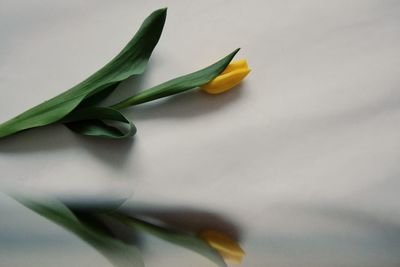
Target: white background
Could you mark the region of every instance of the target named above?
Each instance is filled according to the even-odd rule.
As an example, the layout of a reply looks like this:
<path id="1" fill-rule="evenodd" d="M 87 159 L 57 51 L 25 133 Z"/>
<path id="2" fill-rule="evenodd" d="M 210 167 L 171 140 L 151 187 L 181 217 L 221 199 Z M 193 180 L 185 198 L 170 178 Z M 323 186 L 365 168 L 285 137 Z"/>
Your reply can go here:
<path id="1" fill-rule="evenodd" d="M 177 223 L 194 230 L 213 226 L 237 236 L 247 253 L 242 266 L 273 267 L 400 266 L 400 228 L 399 183 L 400 131 L 400 4 L 399 0 L 280 1 L 276 0 L 250 1 L 56 1 L 0 0 L 0 122 L 5 120 L 75 85 L 109 61 L 131 38 L 144 18 L 157 8 L 169 6 L 165 29 L 142 78 L 125 82 L 114 99 L 209 65 L 238 47 L 243 48 L 236 58 L 247 58 L 253 71 L 239 87 L 223 95 L 211 96 L 195 91 L 152 104 L 130 109 L 126 114 L 138 126 L 138 134 L 130 141 L 107 141 L 77 136 L 62 126 L 45 127 L 0 140 L 1 189 L 20 186 L 76 198 L 111 197 L 131 197 L 130 206 L 166 214 Z M 33 213 L 6 196 L 0 195 L 0 266 L 110 266 L 106 259 L 76 237 Z M 201 256 L 150 237 L 143 249 L 147 266 L 214 266 Z"/>

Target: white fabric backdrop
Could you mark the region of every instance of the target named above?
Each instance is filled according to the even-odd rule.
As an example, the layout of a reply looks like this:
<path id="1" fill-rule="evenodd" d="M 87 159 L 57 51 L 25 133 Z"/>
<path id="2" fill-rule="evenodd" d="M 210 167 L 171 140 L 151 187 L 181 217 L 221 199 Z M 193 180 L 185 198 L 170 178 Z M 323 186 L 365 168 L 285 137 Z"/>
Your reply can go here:
<path id="1" fill-rule="evenodd" d="M 91 74 L 118 53 L 135 32 L 144 18 L 154 9 L 169 6 L 165 29 L 143 78 L 125 83 L 117 95 L 128 95 L 132 90 L 143 89 L 212 63 L 237 47 L 243 48 L 237 58 L 247 58 L 253 71 L 242 85 L 226 94 L 215 97 L 193 92 L 129 110 L 127 114 L 139 129 L 134 141 L 114 142 L 78 137 L 62 126 L 47 127 L 0 140 L 1 189 L 23 185 L 55 194 L 79 197 L 113 196 L 124 197 L 131 196 L 131 204 L 174 214 L 191 225 L 190 214 L 197 214 L 198 218 L 223 228 L 223 220 L 230 223 L 247 253 L 243 266 L 299 267 L 374 266 L 400 266 L 400 231 L 399 180 L 400 66 L 400 2 L 395 0 L 283 1 L 106 1 L 0 0 L 0 122 L 69 88 Z M 77 238 L 34 214 L 3 195 L 0 202 L 0 262 L 5 266 L 110 266 L 106 260 Z M 208 261 L 192 253 L 154 239 L 149 239 L 144 248 L 147 266 L 213 266 Z"/>

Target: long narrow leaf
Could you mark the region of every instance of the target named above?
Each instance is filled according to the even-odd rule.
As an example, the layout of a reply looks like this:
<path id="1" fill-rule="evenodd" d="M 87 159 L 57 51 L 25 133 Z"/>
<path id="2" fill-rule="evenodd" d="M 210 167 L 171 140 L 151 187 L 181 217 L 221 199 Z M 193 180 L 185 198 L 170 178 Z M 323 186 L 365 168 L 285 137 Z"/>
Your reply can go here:
<path id="1" fill-rule="evenodd" d="M 118 109 L 122 109 L 131 106 L 151 101 L 157 99 L 176 94 L 181 93 L 186 91 L 200 86 L 210 81 L 216 77 L 222 72 L 223 72 L 228 65 L 239 50 L 239 48 L 234 51 L 225 57 L 213 64 L 205 68 L 200 70 L 171 80 L 146 90 L 141 92 L 134 96 L 118 103 L 112 106 L 113 108 Z"/>
<path id="2" fill-rule="evenodd" d="M 56 122 L 61 119 L 72 111 L 85 99 L 95 95 L 104 90 L 108 90 L 115 85 L 133 75 L 138 75 L 143 73 L 147 65 L 150 56 L 160 37 L 164 24 L 166 16 L 166 9 L 160 9 L 152 13 L 144 22 L 136 34 L 123 50 L 113 59 L 101 69 L 82 82 L 65 92 L 39 105 L 34 107 L 14 118 L 0 125 L 0 138 L 30 128 L 42 126 Z"/>

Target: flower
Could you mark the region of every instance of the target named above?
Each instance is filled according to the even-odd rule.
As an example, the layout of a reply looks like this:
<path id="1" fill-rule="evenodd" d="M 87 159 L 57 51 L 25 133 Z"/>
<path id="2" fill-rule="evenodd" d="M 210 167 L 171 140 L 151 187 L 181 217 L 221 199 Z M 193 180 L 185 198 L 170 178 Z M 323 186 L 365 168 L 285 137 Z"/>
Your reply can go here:
<path id="1" fill-rule="evenodd" d="M 245 254 L 243 250 L 238 244 L 238 243 L 229 237 L 222 233 L 212 230 L 203 230 L 198 234 L 200 238 L 205 241 L 221 255 L 226 262 L 235 263 L 240 263 Z"/>
<path id="2" fill-rule="evenodd" d="M 232 62 L 231 62 L 222 73 L 215 78 L 209 82 L 201 86 L 201 88 L 208 93 L 213 94 L 219 94 L 229 90 L 241 82 L 247 75 L 251 71 L 252 70 L 248 68 L 247 61 L 244 59 Z"/>

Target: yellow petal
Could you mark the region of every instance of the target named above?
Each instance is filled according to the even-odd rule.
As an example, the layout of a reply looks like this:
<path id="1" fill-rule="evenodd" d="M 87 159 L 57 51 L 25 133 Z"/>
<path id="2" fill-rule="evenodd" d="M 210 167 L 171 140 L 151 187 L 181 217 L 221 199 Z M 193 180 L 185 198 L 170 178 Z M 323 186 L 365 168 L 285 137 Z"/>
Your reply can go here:
<path id="1" fill-rule="evenodd" d="M 248 67 L 247 60 L 245 59 L 240 59 L 242 60 L 232 61 L 220 75 L 225 74 L 234 70 L 241 69 L 248 69 Z"/>
<path id="2" fill-rule="evenodd" d="M 251 70 L 247 68 L 240 68 L 218 76 L 214 79 L 208 83 L 200 87 L 208 93 L 213 94 L 219 94 L 224 92 L 232 88 L 241 82 L 248 74 Z"/>
<path id="3" fill-rule="evenodd" d="M 219 232 L 212 230 L 206 230 L 199 233 L 200 238 L 204 240 L 212 247 L 223 257 L 226 262 L 235 263 L 240 263 L 245 254 L 245 253 L 242 249 L 238 244 L 238 243 L 233 240 L 229 237 Z"/>

